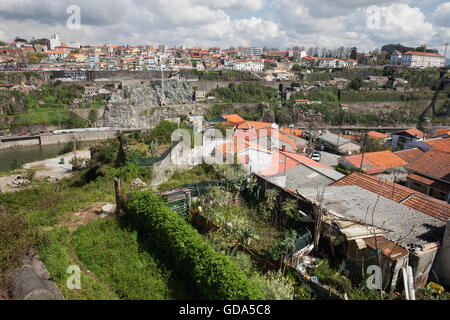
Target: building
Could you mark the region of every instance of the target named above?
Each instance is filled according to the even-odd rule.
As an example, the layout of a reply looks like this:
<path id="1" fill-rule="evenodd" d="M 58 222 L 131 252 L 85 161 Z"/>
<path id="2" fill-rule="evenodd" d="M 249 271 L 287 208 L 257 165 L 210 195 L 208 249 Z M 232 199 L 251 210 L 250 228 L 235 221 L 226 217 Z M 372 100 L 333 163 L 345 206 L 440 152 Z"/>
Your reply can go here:
<path id="1" fill-rule="evenodd" d="M 50 41 L 50 51 L 56 50 L 54 49 L 62 44 L 61 43 L 59 39 L 59 36 L 55 34 L 51 34 Z"/>
<path id="2" fill-rule="evenodd" d="M 425 139 L 425 134 L 421 131 L 417 129 L 414 129 L 416 128 L 408 130 L 402 131 L 392 134 L 392 146 L 395 148 L 399 147 L 400 144 L 404 144 L 403 145 L 415 142 L 422 141 Z"/>
<path id="3" fill-rule="evenodd" d="M 334 151 L 340 154 L 350 154 L 359 153 L 361 150 L 361 145 L 353 141 L 347 139 L 343 137 L 330 133 L 326 133 L 326 134 L 319 136 L 318 139 L 323 145 L 329 149 Z"/>
<path id="4" fill-rule="evenodd" d="M 388 177 L 392 180 L 406 180 L 407 172 L 404 168 L 409 163 L 390 151 L 383 151 L 381 152 L 375 152 L 365 153 L 363 158 L 362 154 L 351 156 L 341 157 L 338 161 L 339 164 L 345 168 L 351 170 L 355 170 L 360 169 L 362 163 L 362 168 L 368 175 L 376 175 L 384 177 Z"/>
<path id="5" fill-rule="evenodd" d="M 370 265 L 379 265 L 381 259 L 383 278 L 383 286 L 394 291 L 400 283 L 400 270 L 408 264 L 413 268 L 414 281 L 415 285 L 425 285 L 432 268 L 445 232 L 445 222 L 375 193 L 358 186 L 349 186 L 332 186 L 321 189 L 308 187 L 297 190 L 298 197 L 304 200 L 300 202 L 300 210 L 305 213 L 314 216 L 319 208 L 323 208 L 324 213 L 322 217 L 323 229 L 320 240 L 328 242 L 332 255 L 344 255 L 346 262 L 345 268 L 356 276 L 361 277 L 361 270 Z"/>
<path id="6" fill-rule="evenodd" d="M 391 58 L 391 60 L 390 64 L 396 66 L 401 65 L 402 63 L 402 59 L 403 55 L 400 51 L 396 50 L 392 53 Z"/>
<path id="7" fill-rule="evenodd" d="M 259 172 L 265 179 L 281 188 L 294 191 L 307 186 L 312 187 L 326 187 L 344 177 L 344 175 L 328 167 L 305 156 L 300 154 L 276 150 L 273 150 L 272 155 L 272 165 L 268 168 Z"/>
<path id="8" fill-rule="evenodd" d="M 404 53 L 402 57 L 402 67 L 425 68 L 429 68 L 436 67 L 441 68 L 445 67 L 445 58 L 441 55 L 436 53 L 418 52 L 409 51 Z"/>
<path id="9" fill-rule="evenodd" d="M 450 203 L 450 153 L 433 148 L 429 151 L 425 153 L 420 157 L 406 167 L 409 173 L 407 177 L 407 186 L 412 189 L 416 190 L 437 199 Z"/>
<path id="10" fill-rule="evenodd" d="M 204 91 L 195 91 L 195 101 L 202 101 L 206 99 L 206 92 Z"/>
<path id="11" fill-rule="evenodd" d="M 246 123 L 240 125 L 236 131 L 234 137 L 255 143 L 269 150 L 281 150 L 295 153 L 297 150 L 297 146 L 294 140 L 290 138 L 276 128 L 274 128 L 267 126 L 260 128 L 255 128 L 251 125 L 244 127 Z"/>

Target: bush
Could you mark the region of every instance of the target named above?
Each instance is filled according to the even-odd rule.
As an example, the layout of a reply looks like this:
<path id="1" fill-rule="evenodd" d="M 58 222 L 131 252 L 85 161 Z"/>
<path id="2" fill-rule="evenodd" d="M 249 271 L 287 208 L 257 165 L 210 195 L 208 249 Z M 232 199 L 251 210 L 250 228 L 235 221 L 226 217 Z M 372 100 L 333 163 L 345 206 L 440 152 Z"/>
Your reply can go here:
<path id="1" fill-rule="evenodd" d="M 8 272 L 12 271 L 19 266 L 22 258 L 28 251 L 32 247 L 39 247 L 43 239 L 38 232 L 31 228 L 25 219 L 22 215 L 12 215 L 2 216 L 0 213 L 0 291 L 7 285 L 7 278 Z"/>
<path id="2" fill-rule="evenodd" d="M 170 264 L 187 277 L 192 279 L 200 292 L 208 299 L 219 300 L 256 300 L 263 299 L 264 295 L 258 289 L 255 284 L 249 281 L 239 267 L 228 258 L 216 252 L 210 245 L 205 242 L 194 228 L 186 223 L 183 218 L 171 211 L 157 195 L 150 191 L 131 193 L 128 205 L 128 212 L 131 218 L 146 232 L 165 254 Z"/>

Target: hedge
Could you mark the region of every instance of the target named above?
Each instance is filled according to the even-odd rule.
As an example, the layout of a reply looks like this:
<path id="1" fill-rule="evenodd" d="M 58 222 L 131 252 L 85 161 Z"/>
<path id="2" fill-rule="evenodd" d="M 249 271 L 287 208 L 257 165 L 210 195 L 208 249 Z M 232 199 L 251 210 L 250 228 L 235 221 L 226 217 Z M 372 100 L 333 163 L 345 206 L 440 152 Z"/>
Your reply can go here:
<path id="1" fill-rule="evenodd" d="M 142 229 L 165 255 L 172 267 L 193 280 L 199 291 L 205 299 L 218 300 L 263 300 L 264 296 L 254 283 L 248 280 L 245 274 L 227 257 L 217 252 L 208 244 L 202 238 L 198 232 L 181 217 L 169 209 L 160 197 L 151 191 L 131 193 L 128 204 L 128 214 Z"/>

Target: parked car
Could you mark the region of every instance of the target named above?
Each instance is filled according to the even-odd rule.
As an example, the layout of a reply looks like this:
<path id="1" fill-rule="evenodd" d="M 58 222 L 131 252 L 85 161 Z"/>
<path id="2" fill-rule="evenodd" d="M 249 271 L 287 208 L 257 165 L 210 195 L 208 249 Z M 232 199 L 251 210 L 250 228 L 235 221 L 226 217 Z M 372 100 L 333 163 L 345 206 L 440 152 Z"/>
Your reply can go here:
<path id="1" fill-rule="evenodd" d="M 311 157 L 312 160 L 319 162 L 321 161 L 321 155 L 319 151 L 314 151 Z"/>

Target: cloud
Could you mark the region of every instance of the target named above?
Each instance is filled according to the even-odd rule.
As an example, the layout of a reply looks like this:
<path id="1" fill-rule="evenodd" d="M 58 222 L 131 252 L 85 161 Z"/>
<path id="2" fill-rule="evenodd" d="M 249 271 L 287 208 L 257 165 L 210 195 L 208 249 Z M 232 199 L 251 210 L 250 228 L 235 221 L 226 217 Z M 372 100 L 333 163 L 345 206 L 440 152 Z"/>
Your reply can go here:
<path id="1" fill-rule="evenodd" d="M 442 27 L 450 28 L 450 2 L 446 2 L 437 7 L 433 15 L 434 21 L 435 21 L 437 26 Z"/>
<path id="2" fill-rule="evenodd" d="M 391 42 L 419 45 L 424 41 L 439 43 L 449 34 L 450 2 L 446 2 L 435 8 L 424 7 L 411 0 L 346 0 L 339 1 L 327 0 L 146 0 L 1 0 L 0 4 L 0 39 L 9 41 L 19 35 L 29 39 L 33 36 L 37 38 L 49 37 L 50 33 L 58 33 L 63 41 L 77 41 L 87 44 L 100 44 L 106 42 L 124 44 L 158 44 L 196 46 L 219 46 L 224 47 L 244 45 L 256 45 L 283 48 L 297 46 L 313 46 L 333 48 L 343 46 L 354 46 L 366 50 L 372 49 Z M 74 4 L 81 8 L 81 30 L 70 30 L 66 29 L 67 7 Z M 378 6 L 381 17 L 381 24 L 379 28 L 369 28 L 367 24 L 368 16 L 367 8 L 372 5 Z"/>

